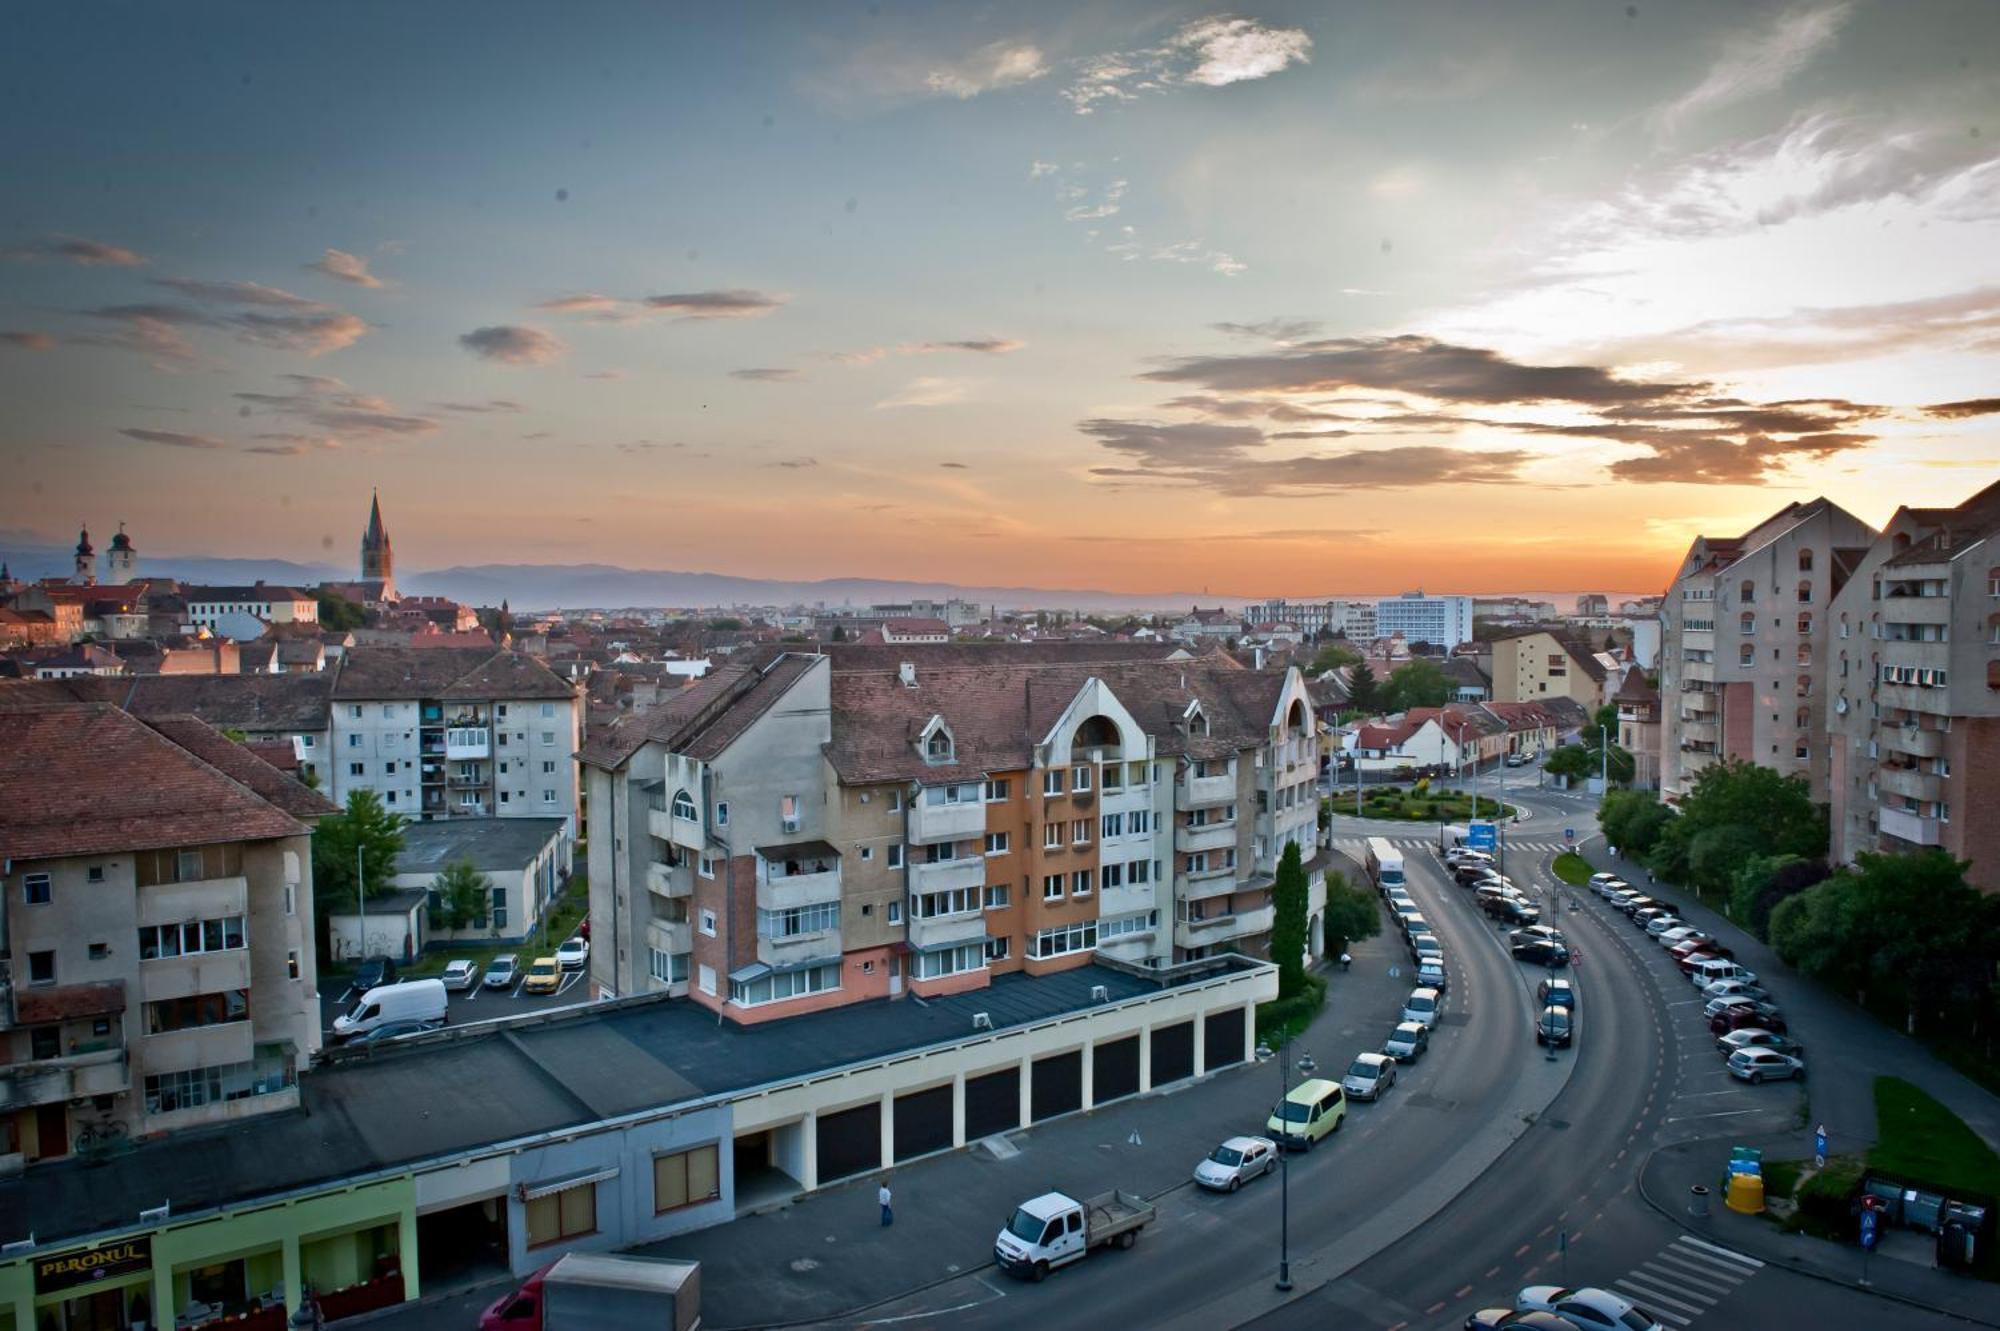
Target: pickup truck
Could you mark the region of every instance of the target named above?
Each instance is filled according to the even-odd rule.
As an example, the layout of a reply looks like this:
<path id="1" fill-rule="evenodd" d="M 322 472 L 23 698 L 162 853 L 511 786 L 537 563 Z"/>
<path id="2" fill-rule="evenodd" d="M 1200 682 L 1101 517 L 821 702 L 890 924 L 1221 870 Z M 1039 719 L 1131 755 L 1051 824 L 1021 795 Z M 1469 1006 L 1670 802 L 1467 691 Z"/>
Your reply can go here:
<path id="1" fill-rule="evenodd" d="M 1039 1281 L 1051 1270 L 1082 1258 L 1091 1250 L 1113 1242 L 1128 1249 L 1136 1239 L 1138 1231 L 1155 1218 L 1155 1207 L 1143 1199 L 1116 1189 L 1080 1202 L 1061 1192 L 1048 1192 L 1021 1203 L 997 1235 L 994 1250 L 997 1263 L 1009 1273 Z"/>

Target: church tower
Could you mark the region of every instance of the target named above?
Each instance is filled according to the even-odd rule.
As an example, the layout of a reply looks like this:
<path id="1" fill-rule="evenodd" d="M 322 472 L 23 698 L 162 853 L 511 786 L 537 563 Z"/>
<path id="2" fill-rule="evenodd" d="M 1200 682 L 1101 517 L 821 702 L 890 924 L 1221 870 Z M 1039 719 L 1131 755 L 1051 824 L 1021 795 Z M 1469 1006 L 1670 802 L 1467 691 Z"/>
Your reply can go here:
<path id="1" fill-rule="evenodd" d="M 121 585 L 130 583 L 137 576 L 136 550 L 121 521 L 118 531 L 112 539 L 108 548 L 107 571 L 111 583 Z"/>
<path id="2" fill-rule="evenodd" d="M 96 556 L 86 528 L 80 531 L 79 541 L 75 550 L 74 572 L 71 582 L 77 585 L 95 585 L 97 581 L 96 570 Z"/>
<path id="3" fill-rule="evenodd" d="M 377 493 L 373 499 L 369 523 L 362 539 L 360 559 L 360 576 L 363 583 L 380 583 L 380 590 L 374 594 L 380 601 L 393 601 L 397 599 L 393 578 L 393 557 L 391 541 L 383 522 Z"/>

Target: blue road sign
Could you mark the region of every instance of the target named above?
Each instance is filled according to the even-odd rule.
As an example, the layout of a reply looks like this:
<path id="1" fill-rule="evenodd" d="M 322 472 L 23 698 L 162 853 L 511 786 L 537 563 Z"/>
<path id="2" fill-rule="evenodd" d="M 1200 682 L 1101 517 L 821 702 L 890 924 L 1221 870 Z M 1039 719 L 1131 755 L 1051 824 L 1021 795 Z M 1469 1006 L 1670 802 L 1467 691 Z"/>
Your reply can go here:
<path id="1" fill-rule="evenodd" d="M 1872 1209 L 1864 1209 L 1860 1216 L 1860 1240 L 1864 1250 L 1872 1251 L 1878 1240 L 1878 1213 Z"/>
<path id="2" fill-rule="evenodd" d="M 1828 1138 L 1825 1130 L 1822 1125 L 1815 1132 L 1814 1143 L 1815 1165 L 1823 1168 L 1828 1151 Z"/>
<path id="3" fill-rule="evenodd" d="M 1467 843 L 1473 849 L 1483 851 L 1493 851 L 1497 846 L 1497 826 L 1488 820 L 1469 823 Z"/>
<path id="4" fill-rule="evenodd" d="M 1576 837 L 1575 829 L 1572 827 L 1566 827 L 1563 833 L 1565 844 L 1574 844 Z"/>

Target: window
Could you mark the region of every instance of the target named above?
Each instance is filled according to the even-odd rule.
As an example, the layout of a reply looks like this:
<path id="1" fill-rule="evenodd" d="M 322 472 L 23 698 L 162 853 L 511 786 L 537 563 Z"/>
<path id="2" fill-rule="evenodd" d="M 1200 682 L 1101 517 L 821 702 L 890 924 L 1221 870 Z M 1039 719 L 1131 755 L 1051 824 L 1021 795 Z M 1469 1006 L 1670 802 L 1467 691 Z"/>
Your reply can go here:
<path id="1" fill-rule="evenodd" d="M 692 820 L 696 819 L 697 815 L 695 804 L 687 791 L 681 790 L 674 796 L 671 807 L 672 816 L 676 818 Z"/>
<path id="2" fill-rule="evenodd" d="M 973 913 L 981 909 L 982 893 L 980 889 L 956 889 L 947 891 L 925 894 L 915 898 L 912 908 L 912 917 L 926 919 Z"/>
<path id="3" fill-rule="evenodd" d="M 1105 890 L 1115 889 L 1123 886 L 1125 868 L 1123 864 L 1103 864 L 1099 870 L 1100 887 Z"/>
<path id="4" fill-rule="evenodd" d="M 543 774 L 553 774 L 557 768 L 554 760 L 543 760 L 541 767 Z"/>
<path id="5" fill-rule="evenodd" d="M 742 1006 L 750 1006 L 839 988 L 840 963 L 833 963 L 792 972 L 768 975 L 745 982 L 730 982 L 730 1003 Z"/>
<path id="6" fill-rule="evenodd" d="M 1088 844 L 1090 840 L 1091 822 L 1087 819 L 1073 821 L 1071 825 L 1071 833 L 1073 842 L 1078 845 Z"/>
<path id="7" fill-rule="evenodd" d="M 683 983 L 687 980 L 688 960 L 687 955 L 676 955 L 648 948 L 648 974 L 655 980 L 668 985 Z"/>
<path id="8" fill-rule="evenodd" d="M 541 798 L 543 803 L 552 805 L 557 802 L 557 793 L 555 789 L 551 788 L 544 788 L 541 793 Z"/>
<path id="9" fill-rule="evenodd" d="M 888 812 L 900 812 L 902 808 L 902 794 L 901 789 L 889 791 L 889 797 Z"/>
<path id="10" fill-rule="evenodd" d="M 105 881 L 105 868 L 101 865 L 90 865 L 86 871 L 86 881 L 90 883 L 101 883 Z"/>
<path id="11" fill-rule="evenodd" d="M 47 873 L 24 874 L 22 881 L 23 898 L 26 905 L 48 905 L 52 899 L 52 882 L 51 875 Z"/>
<path id="12" fill-rule="evenodd" d="M 142 927 L 138 930 L 138 946 L 140 959 L 147 960 L 241 949 L 246 946 L 245 917 L 241 915 Z"/>
<path id="13" fill-rule="evenodd" d="M 1038 931 L 1031 939 L 1029 955 L 1038 958 L 1046 958 L 1094 949 L 1097 938 L 1097 921 L 1089 920 Z"/>
<path id="14" fill-rule="evenodd" d="M 87 954 L 90 960 L 107 960 L 110 955 L 110 949 L 108 944 L 103 942 L 90 942 L 87 948 Z"/>
<path id="15" fill-rule="evenodd" d="M 887 923 L 894 925 L 902 923 L 902 903 L 898 901 L 892 901 L 886 904 L 885 917 Z"/>
<path id="16" fill-rule="evenodd" d="M 1010 886 L 1005 884 L 987 885 L 984 894 L 984 905 L 987 910 L 1004 909 L 1010 904 Z"/>
<path id="17" fill-rule="evenodd" d="M 1089 791 L 1092 787 L 1092 769 L 1088 766 L 1076 766 L 1072 772 L 1072 789 L 1079 793 Z"/>
<path id="18" fill-rule="evenodd" d="M 1010 848 L 1010 834 L 1004 831 L 986 833 L 984 839 L 984 852 L 988 855 L 995 855 L 1008 853 Z"/>
<path id="19" fill-rule="evenodd" d="M 158 1114 L 282 1090 L 297 1083 L 289 1060 L 281 1063 L 260 1060 L 149 1076 L 144 1081 L 145 1107 L 148 1114 Z"/>
<path id="20" fill-rule="evenodd" d="M 952 756 L 952 739 L 942 728 L 931 733 L 926 742 L 926 756 L 932 759 L 945 760 Z"/>
<path id="21" fill-rule="evenodd" d="M 1745 579 L 1740 583 L 1739 596 L 1740 603 L 1746 605 L 1755 604 L 1755 583 L 1751 580 Z"/>
<path id="22" fill-rule="evenodd" d="M 396 771 L 396 764 L 393 760 L 384 763 L 384 775 L 394 775 Z M 504 763 L 502 769 L 504 772 Z"/>
<path id="23" fill-rule="evenodd" d="M 902 868 L 904 863 L 904 842 L 894 842 L 887 847 L 887 867 L 893 870 Z"/>
<path id="24" fill-rule="evenodd" d="M 988 962 L 1007 959 L 1010 954 L 1010 938 L 1004 936 L 988 938 L 985 943 L 985 955 Z"/>
<path id="25" fill-rule="evenodd" d="M 913 969 L 914 978 L 931 979 L 985 968 L 985 946 L 976 942 L 917 953 Z"/>
<path id="26" fill-rule="evenodd" d="M 702 856 L 698 858 L 697 867 L 698 874 L 704 879 L 713 879 L 715 875 L 715 861 L 710 857 Z"/>
<path id="27" fill-rule="evenodd" d="M 1750 634 L 1755 632 L 1755 617 L 1753 613 L 1746 612 L 1739 616 L 1739 628 L 1741 633 Z"/>
<path id="28" fill-rule="evenodd" d="M 384 800 L 385 804 L 395 804 L 397 800 L 397 792 L 394 790 L 390 790 L 385 793 Z M 502 803 L 505 803 L 507 799 L 507 794 L 503 791 L 500 797 Z"/>
<path id="29" fill-rule="evenodd" d="M 355 777 L 360 777 L 365 775 L 365 764 L 358 762 L 351 762 L 349 765 L 349 775 Z"/>
<path id="30" fill-rule="evenodd" d="M 300 955 L 298 950 L 287 950 L 287 967 L 288 979 L 297 980 L 301 978 L 301 972 Z"/>
<path id="31" fill-rule="evenodd" d="M 596 1233 L 596 1182 L 590 1182 L 532 1198 L 526 1203 L 527 1247 L 536 1248 Z"/>
<path id="32" fill-rule="evenodd" d="M 1064 895 L 1064 880 L 1061 874 L 1044 875 L 1043 884 L 1043 896 L 1045 901 L 1060 900 Z"/>
<path id="33" fill-rule="evenodd" d="M 1124 835 L 1124 815 L 1120 813 L 1108 813 L 1101 817 L 1100 835 L 1103 839 Z"/>
<path id="34" fill-rule="evenodd" d="M 1150 879 L 1151 860 L 1140 859 L 1129 862 L 1127 866 L 1127 877 L 1129 882 L 1134 885 L 1142 885 L 1148 883 Z"/>
<path id="35" fill-rule="evenodd" d="M 288 917 L 296 914 L 296 885 L 287 882 L 284 889 L 284 912 Z"/>
<path id="36" fill-rule="evenodd" d="M 1063 824 L 1059 821 L 1050 821 L 1044 825 L 1044 848 L 1059 849 L 1062 845 L 1062 836 Z"/>
<path id="37" fill-rule="evenodd" d="M 246 988 L 150 1002 L 146 1004 L 147 1034 L 152 1035 L 244 1021 L 250 1017 L 250 995 Z"/>
<path id="38" fill-rule="evenodd" d="M 860 858 L 862 862 L 872 862 L 874 855 L 874 847 L 867 845 L 860 846 Z"/>
<path id="39" fill-rule="evenodd" d="M 716 974 L 713 967 L 704 964 L 698 967 L 698 986 L 703 993 L 712 996 L 716 995 Z"/>
<path id="40" fill-rule="evenodd" d="M 358 749 L 362 747 L 362 743 L 363 737 L 359 734 L 351 734 L 347 737 L 348 741 L 348 747 L 352 749 Z"/>
<path id="41" fill-rule="evenodd" d="M 1123 790 L 1124 780 L 1124 768 L 1123 764 L 1113 762 L 1105 764 L 1102 774 L 1102 787 L 1107 792 Z"/>
<path id="42" fill-rule="evenodd" d="M 729 820 L 729 807 L 727 802 L 718 802 L 715 806 L 715 822 L 718 827 L 727 827 Z"/>
<path id="43" fill-rule="evenodd" d="M 1149 911 L 1099 921 L 1098 935 L 1100 942 L 1125 935 L 1150 932 L 1158 928 L 1158 911 Z"/>
<path id="44" fill-rule="evenodd" d="M 655 1156 L 654 1163 L 655 1214 L 660 1214 L 719 1198 L 718 1149 L 713 1143 L 673 1154 Z"/>
<path id="45" fill-rule="evenodd" d="M 1131 834 L 1135 835 L 1146 834 L 1151 830 L 1152 811 L 1148 810 L 1133 810 L 1128 815 L 1128 827 Z"/>
<path id="46" fill-rule="evenodd" d="M 1087 869 L 1073 872 L 1071 878 L 1071 887 L 1072 895 L 1076 897 L 1089 896 L 1092 890 L 1092 872 Z"/>
<path id="47" fill-rule="evenodd" d="M 29 951 L 28 956 L 29 984 L 51 984 L 55 982 L 56 974 L 56 955 L 53 950 Z"/>
<path id="48" fill-rule="evenodd" d="M 1755 665 L 1755 650 L 1754 645 L 1746 643 L 1741 645 L 1739 653 L 1739 665 L 1744 666 Z"/>
<path id="49" fill-rule="evenodd" d="M 490 905 L 490 913 L 491 925 L 496 931 L 505 929 L 508 924 L 508 896 L 505 887 L 496 886 L 491 888 Z"/>
<path id="50" fill-rule="evenodd" d="M 757 935 L 761 938 L 782 940 L 832 931 L 839 928 L 839 904 L 834 902 L 777 910 L 758 909 L 757 914 Z"/>
<path id="51" fill-rule="evenodd" d="M 984 797 L 987 802 L 1004 802 L 1009 798 L 1010 784 L 1007 779 L 987 780 L 984 787 Z"/>
<path id="52" fill-rule="evenodd" d="M 540 704 L 539 715 L 543 718 L 553 718 L 556 714 L 555 704 L 546 702 Z M 505 716 L 505 705 L 501 706 L 501 715 Z"/>
<path id="53" fill-rule="evenodd" d="M 1045 772 L 1043 778 L 1043 792 L 1045 796 L 1055 796 L 1063 793 L 1063 772 L 1059 769 L 1052 769 Z"/>
<path id="54" fill-rule="evenodd" d="M 1812 572 L 1814 565 L 1813 551 L 1809 548 L 1803 548 L 1799 551 L 1797 563 L 1799 571 L 1803 573 Z"/>
<path id="55" fill-rule="evenodd" d="M 705 936 L 712 937 L 716 936 L 716 917 L 713 910 L 704 908 L 699 911 L 698 926 L 701 933 Z"/>

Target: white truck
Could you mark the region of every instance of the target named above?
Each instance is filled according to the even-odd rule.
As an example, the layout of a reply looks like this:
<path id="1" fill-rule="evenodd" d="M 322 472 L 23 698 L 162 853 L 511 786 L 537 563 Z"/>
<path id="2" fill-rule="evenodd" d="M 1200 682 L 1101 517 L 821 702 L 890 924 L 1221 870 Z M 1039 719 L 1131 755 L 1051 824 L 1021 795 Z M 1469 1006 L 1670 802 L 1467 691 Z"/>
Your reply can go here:
<path id="1" fill-rule="evenodd" d="M 1008 1273 L 1040 1281 L 1050 1270 L 1083 1258 L 1091 1249 L 1114 1243 L 1121 1248 L 1131 1248 L 1140 1230 L 1155 1218 L 1156 1208 L 1144 1199 L 1115 1189 L 1080 1202 L 1061 1192 L 1048 1192 L 1021 1203 L 997 1235 L 994 1248 L 996 1262 Z"/>

